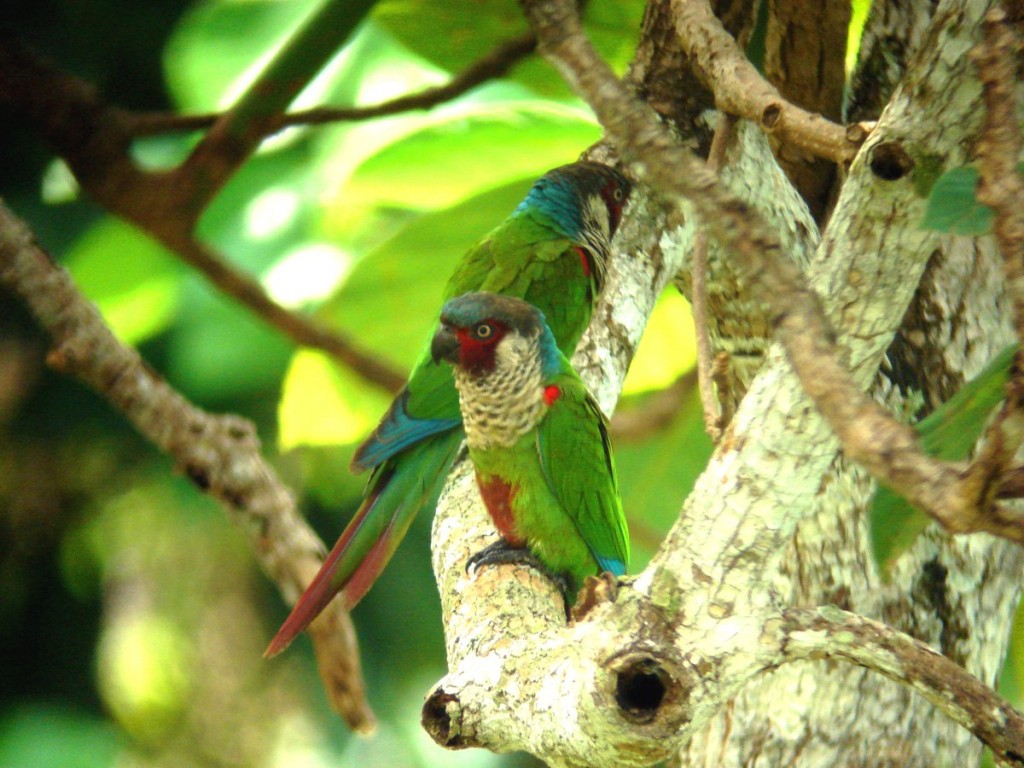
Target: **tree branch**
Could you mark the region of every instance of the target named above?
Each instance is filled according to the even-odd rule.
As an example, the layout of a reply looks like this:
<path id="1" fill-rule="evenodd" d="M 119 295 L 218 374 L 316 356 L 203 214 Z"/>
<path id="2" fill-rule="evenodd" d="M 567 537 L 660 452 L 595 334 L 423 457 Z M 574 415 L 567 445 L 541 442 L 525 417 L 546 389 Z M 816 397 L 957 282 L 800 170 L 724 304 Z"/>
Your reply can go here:
<path id="1" fill-rule="evenodd" d="M 293 33 L 236 103 L 219 118 L 176 171 L 179 178 L 188 180 L 183 212 L 190 215 L 193 226 L 207 205 L 243 163 L 255 152 L 271 125 L 336 52 L 372 8 L 377 0 L 325 0 Z"/>
<path id="2" fill-rule="evenodd" d="M 266 123 L 264 138 L 288 127 L 359 121 L 416 110 L 425 110 L 454 99 L 489 80 L 502 77 L 516 64 L 536 50 L 536 40 L 532 34 L 526 34 L 506 41 L 453 77 L 448 83 L 365 107 L 320 107 L 276 115 Z M 202 130 L 210 127 L 222 117 L 221 113 L 194 115 L 177 115 L 160 112 L 130 114 L 128 130 L 135 138 L 173 132 Z"/>
<path id="3" fill-rule="evenodd" d="M 878 622 L 831 607 L 815 609 L 789 609 L 783 613 L 784 637 L 782 648 L 785 661 L 828 658 L 851 662 L 879 673 L 918 692 L 960 725 L 969 730 L 994 752 L 999 761 L 1011 765 L 1024 766 L 1024 716 L 986 685 L 928 645 Z"/>
<path id="4" fill-rule="evenodd" d="M 765 131 L 812 154 L 839 164 L 848 164 L 856 154 L 865 135 L 863 130 L 851 131 L 816 114 L 810 113 L 786 101 L 778 91 L 760 75 L 721 24 L 705 0 L 673 0 L 672 4 L 678 35 L 694 69 L 707 87 L 714 91 L 717 109 L 754 121 Z"/>
<path id="5" fill-rule="evenodd" d="M 530 569 L 503 567 L 466 574 L 465 560 L 495 535 L 465 465 L 445 490 L 434 522 L 433 555 L 443 606 L 450 671 L 428 698 L 423 722 L 433 737 L 446 746 L 482 746 L 499 751 L 523 748 L 557 766 L 642 765 L 664 757 L 705 726 L 713 715 L 757 676 L 782 664 L 782 618 L 766 606 L 766 583 L 797 522 L 811 509 L 837 454 L 838 443 L 805 394 L 804 368 L 799 382 L 791 369 L 805 365 L 808 351 L 791 337 L 809 331 L 791 318 L 815 317 L 816 303 L 795 267 L 786 264 L 777 275 L 772 240 L 755 220 L 747 229 L 729 217 L 757 219 L 715 185 L 698 159 L 680 160 L 674 139 L 662 133 L 647 110 L 630 97 L 585 46 L 570 8 L 540 0 L 525 5 L 541 44 L 594 107 L 617 151 L 650 186 L 678 205 L 688 183 L 700 187 L 691 202 L 712 234 L 736 248 L 735 237 L 753 239 L 737 266 L 744 288 L 765 303 L 791 354 L 792 366 L 776 347 L 751 388 L 666 541 L 644 573 L 622 580 L 618 593 L 566 628 L 559 596 L 547 581 Z M 922 200 L 900 165 L 901 140 L 918 142 L 948 162 L 960 162 L 976 119 L 969 107 L 977 90 L 962 56 L 951 62 L 942 52 L 947 41 L 963 50 L 977 29 L 976 6 L 950 4 L 948 17 L 934 28 L 937 44 L 922 57 L 903 97 L 895 99 L 860 161 L 854 163 L 834 218 L 809 271 L 839 329 L 854 378 L 846 384 L 856 397 L 874 374 L 939 237 L 915 227 Z M 596 351 L 585 344 L 573 361 L 607 407 L 630 351 L 623 322 L 621 293 L 603 296 L 589 335 L 603 334 Z M 645 263 L 633 270 L 637 254 L 649 255 L 651 238 L 660 250 L 661 267 L 670 269 L 679 235 L 669 226 L 640 242 L 632 216 L 643 218 L 652 198 L 641 194 L 617 237 L 627 253 L 612 264 L 624 272 L 613 290 L 659 290 Z M 955 120 L 956 129 L 931 134 L 940 115 Z M 801 290 L 775 295 L 763 283 L 776 287 L 794 281 Z M 830 335 L 814 341 L 830 354 L 836 354 Z M 752 271 L 748 250 L 768 252 Z M 674 218 L 671 213 L 654 219 L 655 228 Z M 881 246 L 891 239 L 901 246 L 891 253 Z M 643 324 L 642 312 L 633 312 L 630 321 Z M 819 328 L 828 328 L 818 309 Z"/>
<path id="6" fill-rule="evenodd" d="M 840 439 L 847 455 L 953 532 L 984 531 L 1024 543 L 1024 520 L 983 512 L 985 498 L 978 498 L 971 486 L 960 482 L 959 468 L 925 456 L 912 429 L 896 420 L 852 382 L 816 293 L 808 287 L 798 267 L 782 256 L 779 238 L 758 215 L 721 184 L 702 162 L 677 144 L 649 110 L 617 80 L 583 35 L 574 7 L 562 0 L 523 2 L 543 53 L 553 60 L 576 90 L 587 100 L 625 157 L 633 162 L 636 174 L 672 200 L 690 200 L 708 231 L 730 250 L 750 292 L 768 306 L 770 320 L 804 389 Z M 884 179 L 903 178 L 914 163 L 900 145 L 882 143 L 872 148 L 871 169 Z"/>
<path id="7" fill-rule="evenodd" d="M 63 373 L 77 377 L 101 394 L 159 449 L 173 458 L 178 468 L 200 489 L 217 500 L 246 534 L 260 564 L 290 603 L 295 600 L 317 571 L 325 551 L 322 543 L 296 510 L 294 498 L 262 456 L 253 424 L 235 415 L 209 415 L 183 398 L 145 364 L 136 351 L 121 344 L 105 325 L 97 309 L 82 297 L 68 275 L 37 245 L 27 227 L 0 202 L 0 284 L 20 298 L 53 341 L 48 363 Z M 356 637 L 350 619 L 336 602 L 315 626 L 313 640 L 331 702 L 354 730 L 366 732 L 374 728 L 374 718 L 365 700 Z"/>
<path id="8" fill-rule="evenodd" d="M 699 229 L 696 235 L 693 252 L 692 289 L 692 304 L 696 342 L 698 383 L 706 431 L 714 443 L 718 442 L 727 423 L 721 401 L 716 399 L 714 391 L 714 371 L 716 359 L 712 346 L 708 324 L 706 277 L 708 262 L 708 240 L 704 229 Z M 707 164 L 712 173 L 719 174 L 723 165 L 735 118 L 727 113 L 721 113 L 710 149 Z"/>

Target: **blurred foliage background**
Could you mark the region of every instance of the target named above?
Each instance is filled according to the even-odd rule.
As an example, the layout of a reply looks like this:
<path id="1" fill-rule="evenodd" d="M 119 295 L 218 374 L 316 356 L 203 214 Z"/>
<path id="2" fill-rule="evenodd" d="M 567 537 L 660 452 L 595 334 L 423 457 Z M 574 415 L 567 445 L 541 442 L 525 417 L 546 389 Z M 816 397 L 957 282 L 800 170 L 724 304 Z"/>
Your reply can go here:
<path id="1" fill-rule="evenodd" d="M 260 654 L 287 610 L 225 515 L 90 391 L 45 369 L 46 342 L 17 302 L 0 292 L 0 768 L 99 768 L 103 766 L 522 766 L 536 764 L 530 757 L 442 751 L 419 728 L 421 697 L 446 670 L 439 605 L 429 563 L 429 516 L 419 518 L 384 576 L 355 612 L 370 700 L 381 722 L 372 739 L 353 737 L 325 702 L 307 641 L 269 663 Z M 258 276 L 275 300 L 342 328 L 398 366 L 409 367 L 428 334 L 443 282 L 462 253 L 511 211 L 534 179 L 554 165 L 572 161 L 602 133 L 587 108 L 571 96 L 549 65 L 533 56 L 510 73 L 440 107 L 367 121 L 286 130 L 268 141 L 207 210 L 199 233 L 239 269 Z M 205 409 L 240 413 L 256 423 L 268 454 L 325 540 L 332 543 L 357 504 L 363 481 L 346 470 L 354 445 L 376 422 L 390 398 L 319 354 L 298 349 L 143 235 L 80 196 L 67 169 L 11 114 L 0 121 L 0 193 L 99 307 L 114 330 L 187 397 Z M 192 113 L 225 108 L 314 5 L 314 0 L 146 0 L 12 0 L 13 33 L 128 108 Z M 295 105 L 367 105 L 438 84 L 525 27 L 514 2 L 384 0 Z M 693 341 L 688 305 L 673 289 L 662 297 L 630 374 L 620 411 L 641 410 L 673 383 L 683 394 L 676 415 L 615 444 L 638 570 L 651 555 L 710 452 L 692 385 Z M 592 2 L 585 20 L 600 49 L 621 73 L 635 48 L 642 1 Z M 136 142 L 138 161 L 155 168 L 180 161 L 198 136 L 172 134 Z M 868 4 L 858 1 L 854 37 Z"/>
<path id="2" fill-rule="evenodd" d="M 220 507 L 201 494 L 96 395 L 45 368 L 46 341 L 12 297 L 0 292 L 0 766 L 366 766 L 532 765 L 529 757 L 441 751 L 418 726 L 422 697 L 445 670 L 439 603 L 429 563 L 429 515 L 419 519 L 382 579 L 355 613 L 369 695 L 381 725 L 372 739 L 352 737 L 325 702 L 306 640 L 270 663 L 260 653 L 287 611 Z M 534 179 L 555 165 L 573 161 L 602 133 L 591 115 L 544 62 L 534 56 L 502 78 L 437 108 L 367 121 L 287 130 L 268 141 L 208 209 L 199 233 L 239 269 L 258 276 L 274 299 L 344 329 L 397 365 L 408 368 L 428 334 L 444 280 L 461 254 L 512 210 Z M 81 196 L 66 168 L 11 114 L 0 121 L 2 195 L 98 306 L 115 332 L 186 396 L 208 410 L 237 412 L 256 422 L 267 452 L 326 542 L 332 542 L 357 504 L 364 479 L 346 470 L 355 443 L 374 425 L 390 399 L 317 353 L 301 350 L 231 301 L 154 242 Z M 127 108 L 192 113 L 221 109 L 232 102 L 284 38 L 312 10 L 315 0 L 95 1 L 16 2 L 14 33 Z M 526 30 L 515 3 L 432 3 L 386 0 L 295 104 L 369 105 L 444 81 L 497 44 Z M 640 568 L 652 552 L 709 451 L 695 400 L 687 394 L 680 415 L 617 449 Z M 625 407 L 638 407 L 693 368 L 693 348 L 688 305 L 674 292 L 665 296 L 631 375 Z M 605 54 L 622 72 L 636 45 L 642 2 L 595 3 L 587 22 Z M 156 168 L 180 161 L 198 136 L 170 134 L 136 142 L 138 162 Z"/>

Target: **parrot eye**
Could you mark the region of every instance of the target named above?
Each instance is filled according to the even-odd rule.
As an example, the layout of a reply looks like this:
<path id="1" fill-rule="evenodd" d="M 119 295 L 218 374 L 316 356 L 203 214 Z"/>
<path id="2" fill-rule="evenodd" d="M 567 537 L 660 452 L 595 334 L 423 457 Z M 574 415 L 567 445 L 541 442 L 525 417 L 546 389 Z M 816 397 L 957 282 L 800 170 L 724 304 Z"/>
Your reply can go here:
<path id="1" fill-rule="evenodd" d="M 474 335 L 476 338 L 481 340 L 489 338 L 493 335 L 494 330 L 491 324 L 485 322 L 477 325 L 473 330 Z"/>
<path id="2" fill-rule="evenodd" d="M 621 188 L 617 187 L 612 191 L 612 197 L 615 202 L 621 202 L 623 198 L 623 192 Z"/>

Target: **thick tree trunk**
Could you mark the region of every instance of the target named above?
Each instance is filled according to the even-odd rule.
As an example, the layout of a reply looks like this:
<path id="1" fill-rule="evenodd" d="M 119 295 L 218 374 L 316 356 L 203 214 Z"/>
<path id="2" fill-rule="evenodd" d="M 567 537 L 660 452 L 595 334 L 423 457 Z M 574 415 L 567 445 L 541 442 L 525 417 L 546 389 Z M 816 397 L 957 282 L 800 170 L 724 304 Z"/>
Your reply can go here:
<path id="1" fill-rule="evenodd" d="M 863 472 L 838 458 L 833 476 L 826 477 L 814 513 L 802 521 L 781 564 L 779 588 L 787 603 L 808 606 L 832 603 L 863 615 L 872 616 L 925 641 L 991 685 L 995 683 L 1006 650 L 1013 614 L 1020 596 L 1021 548 L 983 535 L 952 539 L 933 526 L 898 562 L 891 583 L 883 583 L 870 554 L 866 514 L 875 485 Z M 806 663 L 782 668 L 746 688 L 686 750 L 685 765 L 900 765 L 977 764 L 982 746 L 974 737 L 908 689 L 860 668 Z M 900 412 L 909 394 L 930 409 L 947 398 L 1013 338 L 1001 262 L 991 239 L 923 238 L 912 229 L 922 212 L 920 195 L 909 189 L 903 200 L 894 199 L 871 225 L 873 236 L 863 245 L 893 253 L 913 249 L 928 257 L 928 266 L 875 385 L 875 393 Z M 974 46 L 986 3 L 942 3 L 929 31 L 921 28 L 922 7 L 910 19 L 881 4 L 874 23 L 890 27 L 903 18 L 901 28 L 914 43 L 926 35 L 933 42 L 914 58 L 878 129 L 878 141 L 897 143 L 916 163 L 910 175 L 923 184 L 936 161 L 945 169 L 970 161 L 980 125 L 980 94 L 974 69 L 966 56 L 952 54 Z M 839 233 L 845 216 L 863 220 L 878 189 L 846 189 L 832 226 Z M 880 44 L 880 38 L 869 32 L 868 45 Z M 872 60 L 880 55 L 873 47 L 867 51 Z"/>
<path id="2" fill-rule="evenodd" d="M 464 574 L 465 556 L 493 538 L 465 467 L 450 483 L 435 520 L 434 560 L 442 596 L 451 673 L 429 697 L 424 719 L 435 738 L 449 745 L 528 750 L 555 765 L 644 765 L 673 753 L 677 765 L 924 765 L 976 763 L 981 745 L 970 733 L 908 688 L 848 663 L 771 661 L 774 610 L 831 604 L 881 621 L 927 643 L 990 685 L 999 671 L 1020 589 L 1021 549 L 983 534 L 955 539 L 931 529 L 897 562 L 891 582 L 883 582 L 869 552 L 866 512 L 874 487 L 864 473 L 844 462 L 835 437 L 808 400 L 779 349 L 769 347 L 771 329 L 763 308 L 749 299 L 727 253 L 711 247 L 707 293 L 712 341 L 730 356 L 737 412 L 730 429 L 651 566 L 586 620 L 565 628 L 556 596 L 529 572 Z M 967 53 L 980 39 L 981 19 L 990 4 L 979 0 L 941 2 L 925 32 L 909 22 L 904 28 L 926 41 L 908 65 L 875 130 L 853 165 L 822 237 L 804 203 L 779 168 L 757 128 L 740 123 L 733 135 L 722 179 L 779 230 L 788 257 L 808 269 L 856 380 L 901 413 L 939 404 L 1012 338 L 999 259 L 991 240 L 942 237 L 918 228 L 929 188 L 941 171 L 970 161 L 981 123 L 980 85 Z M 611 407 L 654 298 L 671 275 L 688 291 L 694 222 L 639 192 L 619 238 L 614 279 L 575 362 L 607 410 Z M 654 75 L 686 60 L 682 52 L 657 49 L 659 23 L 671 16 L 670 3 L 652 3 L 632 81 L 684 137 L 706 145 L 697 99 L 672 103 Z M 632 723 L 622 672 L 636 662 L 667 688 L 664 707 Z M 860 99 L 864 110 L 885 86 Z"/>

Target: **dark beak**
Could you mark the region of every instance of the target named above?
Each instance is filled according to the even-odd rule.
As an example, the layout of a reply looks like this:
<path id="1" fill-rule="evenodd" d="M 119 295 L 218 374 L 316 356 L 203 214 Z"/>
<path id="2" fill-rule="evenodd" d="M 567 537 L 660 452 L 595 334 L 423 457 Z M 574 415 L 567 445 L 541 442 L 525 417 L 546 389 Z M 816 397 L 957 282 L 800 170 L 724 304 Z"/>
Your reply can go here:
<path id="1" fill-rule="evenodd" d="M 448 325 L 441 325 L 432 340 L 430 350 L 432 360 L 436 366 L 442 359 L 454 364 L 459 363 L 459 342 L 456 335 Z"/>

